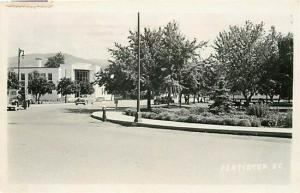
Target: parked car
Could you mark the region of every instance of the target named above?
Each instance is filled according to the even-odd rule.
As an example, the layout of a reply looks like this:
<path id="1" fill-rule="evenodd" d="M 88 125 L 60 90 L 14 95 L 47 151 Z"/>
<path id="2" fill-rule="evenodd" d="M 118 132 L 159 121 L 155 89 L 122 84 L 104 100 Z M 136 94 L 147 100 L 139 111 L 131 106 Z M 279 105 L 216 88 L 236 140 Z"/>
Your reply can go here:
<path id="1" fill-rule="evenodd" d="M 29 95 L 25 95 L 25 102 L 24 99 L 24 92 L 22 96 L 22 94 L 20 90 L 16 89 L 8 89 L 7 92 L 7 110 L 13 110 L 15 111 L 19 109 L 19 106 L 21 106 L 25 109 L 30 106 L 30 102 L 31 98 Z"/>
<path id="2" fill-rule="evenodd" d="M 70 103 L 72 103 L 76 101 L 78 99 L 74 97 L 72 97 L 71 96 L 67 98 L 67 102 Z M 63 98 L 63 100 L 64 100 L 64 99 Z"/>
<path id="3" fill-rule="evenodd" d="M 95 102 L 101 102 L 105 100 L 105 98 L 103 97 L 97 97 L 95 100 Z"/>
<path id="4" fill-rule="evenodd" d="M 20 94 L 19 94 L 17 89 L 8 89 L 7 92 L 7 110 L 14 110 L 14 111 L 18 110 L 19 104 L 19 102 Z"/>
<path id="5" fill-rule="evenodd" d="M 168 102 L 168 99 L 170 103 L 174 103 L 174 100 L 172 98 L 164 97 L 156 97 L 154 100 L 154 105 L 165 104 L 169 103 Z"/>
<path id="6" fill-rule="evenodd" d="M 88 103 L 86 99 L 81 97 L 78 97 L 75 101 L 75 105 L 81 104 L 86 105 Z"/>

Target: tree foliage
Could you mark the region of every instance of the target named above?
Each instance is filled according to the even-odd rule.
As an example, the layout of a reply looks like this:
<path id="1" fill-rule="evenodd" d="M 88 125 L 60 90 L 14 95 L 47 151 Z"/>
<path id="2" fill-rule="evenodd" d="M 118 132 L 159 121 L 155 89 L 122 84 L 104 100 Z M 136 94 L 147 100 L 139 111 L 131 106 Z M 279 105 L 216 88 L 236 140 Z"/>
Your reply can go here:
<path id="1" fill-rule="evenodd" d="M 34 76 L 33 79 L 28 82 L 28 91 L 32 93 L 35 97 L 35 100 L 39 102 L 40 101 L 40 97 L 48 93 L 50 94 L 55 88 L 55 86 L 53 82 L 51 81 L 46 81 L 48 80 L 44 77 L 38 76 Z"/>
<path id="2" fill-rule="evenodd" d="M 262 75 L 262 66 L 275 55 L 278 49 L 273 37 L 275 34 L 266 37 L 263 23 L 255 24 L 247 20 L 244 26 L 230 26 L 228 31 L 220 32 L 214 43 L 214 47 L 216 51 L 216 57 L 224 66 L 226 80 L 228 83 L 229 87 L 233 92 L 238 91 L 242 93 L 247 103 L 249 103 L 253 95 L 257 92 Z"/>
<path id="3" fill-rule="evenodd" d="M 18 89 L 18 80 L 17 73 L 10 71 L 8 72 L 7 83 L 7 88 L 10 89 Z"/>
<path id="4" fill-rule="evenodd" d="M 218 82 L 217 87 L 216 85 L 212 94 L 212 98 L 214 101 L 214 102 L 209 108 L 210 112 L 217 114 L 221 113 L 222 112 L 228 112 L 231 110 L 230 105 L 228 93 L 228 92 L 227 88 L 226 90 L 225 77 L 220 77 L 220 79 Z"/>
<path id="5" fill-rule="evenodd" d="M 81 85 L 77 84 L 69 78 L 64 77 L 64 78 L 61 79 L 58 84 L 57 89 L 58 94 L 62 94 L 62 96 L 65 96 L 65 102 L 67 102 L 66 99 L 67 95 L 72 94 L 73 94 L 80 91 L 80 86 Z"/>
<path id="6" fill-rule="evenodd" d="M 95 91 L 95 90 L 92 83 L 86 82 L 81 82 L 79 83 L 80 89 L 80 94 L 86 95 L 90 95 L 94 93 Z"/>
<path id="7" fill-rule="evenodd" d="M 58 53 L 54 56 L 48 58 L 47 62 L 45 63 L 45 67 L 52 68 L 58 68 L 60 65 L 65 63 L 64 59 L 64 55 L 60 52 Z"/>
<path id="8" fill-rule="evenodd" d="M 293 38 L 291 34 L 284 36 L 276 31 L 273 26 L 270 31 L 266 32 L 263 23 L 255 24 L 247 20 L 243 26 L 230 26 L 228 30 L 220 32 L 213 44 L 215 53 L 203 60 L 198 52 L 208 44 L 204 41 L 190 40 L 180 32 L 178 23 L 173 21 L 162 27 L 156 29 L 144 28 L 140 37 L 141 81 L 141 91 L 147 93 L 148 105 L 150 109 L 150 101 L 153 95 L 162 94 L 168 94 L 169 98 L 172 94 L 179 94 L 180 104 L 182 94 L 189 95 L 215 95 L 215 86 L 220 84 L 220 77 L 224 77 L 224 82 L 231 93 L 241 93 L 248 104 L 251 100 L 252 96 L 259 91 L 260 92 L 267 95 L 271 98 L 278 94 L 283 98 L 291 99 L 292 95 L 293 43 Z M 136 31 L 129 31 L 128 42 L 126 45 L 115 43 L 114 48 L 109 49 L 112 58 L 108 67 L 98 72 L 96 82 L 101 86 L 105 86 L 109 93 L 114 94 L 126 95 L 136 93 L 138 53 L 138 39 Z"/>
<path id="9" fill-rule="evenodd" d="M 180 76 L 178 76 L 188 60 L 192 58 L 196 54 L 196 50 L 204 45 L 204 41 L 198 44 L 196 40 L 190 41 L 180 33 L 178 25 L 176 22 L 170 22 L 163 28 L 154 29 L 144 28 L 143 32 L 140 37 L 140 48 L 141 70 L 141 90 L 147 92 L 148 108 L 150 108 L 150 101 L 153 94 L 166 93 L 170 95 L 176 90 L 179 91 L 181 86 L 180 81 Z M 125 46 L 115 43 L 115 48 L 109 50 L 112 57 L 109 67 L 99 72 L 97 81 L 100 86 L 104 85 L 109 92 L 115 94 L 123 94 L 136 92 L 138 49 L 138 39 L 137 32 L 129 31 L 128 41 L 128 45 Z"/>
<path id="10" fill-rule="evenodd" d="M 290 32 L 285 36 L 280 36 L 278 41 L 279 55 L 279 65 L 280 63 L 279 72 L 280 76 L 278 81 L 281 82 L 280 87 L 280 96 L 281 98 L 290 100 L 293 96 L 293 36 Z"/>

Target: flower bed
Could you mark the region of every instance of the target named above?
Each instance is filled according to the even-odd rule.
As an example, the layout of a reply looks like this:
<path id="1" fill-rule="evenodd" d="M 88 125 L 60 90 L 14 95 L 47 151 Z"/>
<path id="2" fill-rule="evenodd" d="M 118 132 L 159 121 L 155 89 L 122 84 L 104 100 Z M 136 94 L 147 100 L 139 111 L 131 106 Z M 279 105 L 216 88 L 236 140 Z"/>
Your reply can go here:
<path id="1" fill-rule="evenodd" d="M 268 127 L 292 127 L 292 112 L 284 113 L 275 112 L 269 111 L 267 113 L 263 113 L 259 112 L 259 117 L 255 115 L 255 113 L 246 114 L 246 112 L 242 111 L 234 111 L 230 113 L 222 113 L 218 115 L 209 112 L 206 108 L 196 106 L 188 109 L 186 108 L 173 108 L 169 109 L 165 108 L 154 108 L 150 111 L 142 111 L 142 117 L 149 119 L 162 120 L 183 122 L 207 124 L 224 125 L 236 126 L 257 127 L 263 126 Z M 134 116 L 137 110 L 130 108 L 125 110 L 126 115 Z"/>

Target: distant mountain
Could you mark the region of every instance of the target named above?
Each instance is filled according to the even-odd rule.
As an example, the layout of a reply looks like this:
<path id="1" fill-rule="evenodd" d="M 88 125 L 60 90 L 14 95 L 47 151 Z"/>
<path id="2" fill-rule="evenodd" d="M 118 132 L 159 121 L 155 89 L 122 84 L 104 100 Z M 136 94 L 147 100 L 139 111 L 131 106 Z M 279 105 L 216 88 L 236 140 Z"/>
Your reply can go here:
<path id="1" fill-rule="evenodd" d="M 36 60 L 36 58 L 41 58 L 42 60 L 43 65 L 46 63 L 48 58 L 53 56 L 57 53 L 44 53 L 46 54 L 32 53 L 34 54 L 30 54 L 23 56 L 25 57 L 21 59 L 21 66 L 26 67 L 32 67 L 37 65 Z M 77 57 L 69 54 L 63 53 L 63 54 L 65 58 L 65 62 L 66 64 L 79 63 L 88 63 L 92 64 L 99 65 L 102 67 L 100 68 L 104 68 L 108 65 L 108 61 L 103 59 L 86 59 Z M 10 57 L 8 60 L 8 67 L 17 67 L 18 63 L 18 58 L 17 56 L 15 57 Z"/>

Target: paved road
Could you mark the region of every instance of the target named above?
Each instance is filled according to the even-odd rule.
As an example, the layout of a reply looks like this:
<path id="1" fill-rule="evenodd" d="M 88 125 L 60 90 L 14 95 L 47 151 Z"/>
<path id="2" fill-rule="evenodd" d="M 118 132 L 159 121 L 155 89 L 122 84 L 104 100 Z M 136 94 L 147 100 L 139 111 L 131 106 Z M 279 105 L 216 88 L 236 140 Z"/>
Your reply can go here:
<path id="1" fill-rule="evenodd" d="M 72 184 L 200 184 L 285 184 L 289 183 L 291 143 L 291 139 L 255 137 L 212 134 L 134 127 L 126 127 L 110 123 L 104 123 L 90 117 L 90 113 L 101 108 L 99 104 L 93 106 L 76 106 L 72 104 L 64 105 L 47 105 L 33 106 L 28 109 L 15 112 L 8 112 L 8 171 L 10 183 L 59 184 L 63 183 Z"/>

